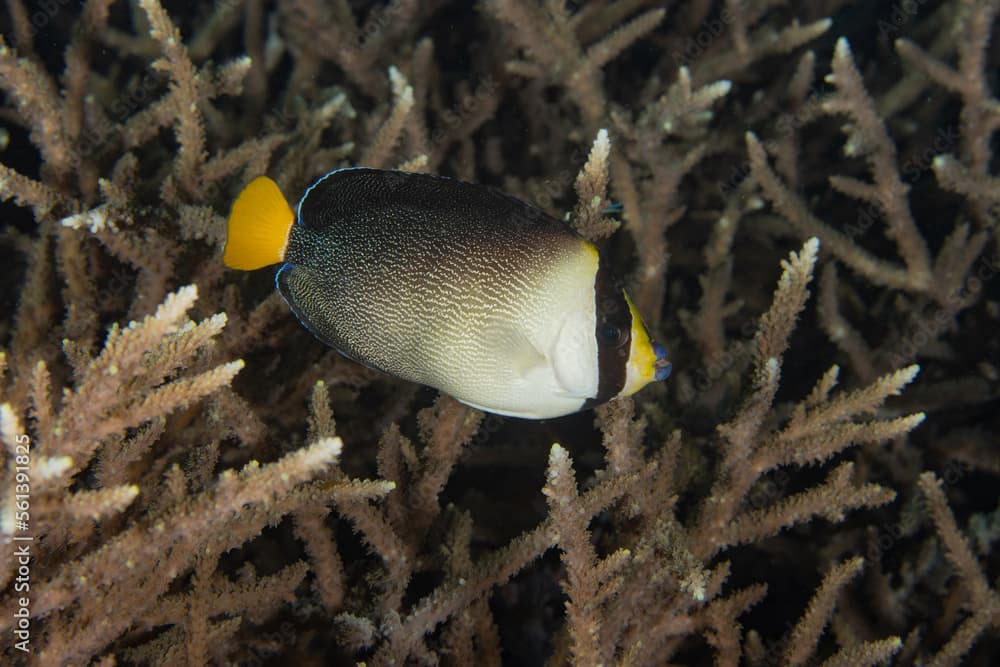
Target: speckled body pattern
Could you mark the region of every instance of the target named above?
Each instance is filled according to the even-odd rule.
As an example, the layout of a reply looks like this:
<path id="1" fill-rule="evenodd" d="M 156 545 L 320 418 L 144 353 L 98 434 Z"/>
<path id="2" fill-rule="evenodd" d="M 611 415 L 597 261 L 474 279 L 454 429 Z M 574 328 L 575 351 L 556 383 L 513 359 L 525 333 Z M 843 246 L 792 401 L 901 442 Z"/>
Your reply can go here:
<path id="1" fill-rule="evenodd" d="M 596 285 L 599 263 L 597 251 L 560 221 L 520 201 L 486 187 L 435 176 L 366 169 L 346 169 L 329 173 L 306 192 L 300 203 L 277 285 L 299 319 L 319 338 L 351 358 L 400 377 L 439 388 L 462 401 L 503 414 L 540 417 L 574 412 L 599 395 Z M 525 413 L 526 395 L 534 405 Z"/>

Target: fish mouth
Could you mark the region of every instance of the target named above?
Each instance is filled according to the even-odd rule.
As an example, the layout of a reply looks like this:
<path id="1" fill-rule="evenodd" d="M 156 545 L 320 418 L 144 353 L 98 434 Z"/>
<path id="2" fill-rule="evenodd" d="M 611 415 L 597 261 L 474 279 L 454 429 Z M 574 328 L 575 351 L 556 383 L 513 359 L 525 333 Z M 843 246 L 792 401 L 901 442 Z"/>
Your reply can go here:
<path id="1" fill-rule="evenodd" d="M 665 346 L 658 342 L 653 342 L 652 348 L 656 358 L 654 365 L 654 381 L 664 381 L 669 377 L 672 371 L 672 364 L 668 359 L 668 351 Z"/>
<path id="2" fill-rule="evenodd" d="M 664 380 L 671 374 L 672 364 L 667 360 L 668 352 L 665 346 L 652 340 L 640 316 L 626 293 L 625 298 L 628 304 L 632 318 L 631 341 L 628 359 L 625 384 L 619 395 L 632 395 L 640 389 L 651 382 Z"/>

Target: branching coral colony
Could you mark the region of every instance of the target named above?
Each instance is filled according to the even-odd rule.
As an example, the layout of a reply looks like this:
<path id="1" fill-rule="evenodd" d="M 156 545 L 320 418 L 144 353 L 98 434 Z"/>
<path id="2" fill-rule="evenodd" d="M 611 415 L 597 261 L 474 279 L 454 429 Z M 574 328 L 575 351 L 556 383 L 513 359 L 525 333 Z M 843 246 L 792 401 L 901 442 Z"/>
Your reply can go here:
<path id="1" fill-rule="evenodd" d="M 1000 650 L 995 541 L 1000 533 L 996 439 L 1000 182 L 992 154 L 1000 109 L 995 93 L 997 0 L 885 3 L 732 1 L 527 0 L 346 2 L 239 0 L 171 15 L 158 2 L 8 3 L 0 46 L 3 133 L 4 303 L 0 365 L 0 625 L 5 664 L 450 664 L 989 665 Z M 575 417 L 543 423 L 501 419 L 358 367 L 301 332 L 264 277 L 230 275 L 220 261 L 225 215 L 235 192 L 264 172 L 293 194 L 330 169 L 353 164 L 430 171 L 496 185 L 567 219 L 631 272 L 631 292 L 659 338 L 670 342 L 677 371 L 668 383 Z"/>

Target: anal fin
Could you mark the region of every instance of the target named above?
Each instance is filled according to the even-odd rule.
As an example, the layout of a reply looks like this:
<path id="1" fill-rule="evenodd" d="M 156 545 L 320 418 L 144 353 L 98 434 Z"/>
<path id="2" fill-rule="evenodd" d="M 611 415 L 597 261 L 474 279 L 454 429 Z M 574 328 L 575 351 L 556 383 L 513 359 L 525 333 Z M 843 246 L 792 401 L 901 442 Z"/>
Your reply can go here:
<path id="1" fill-rule="evenodd" d="M 280 267 L 275 277 L 276 287 L 298 320 L 313 336 L 345 357 L 357 363 L 381 372 L 385 371 L 359 358 L 336 332 L 333 322 L 335 315 L 329 308 L 324 307 L 322 296 L 326 288 L 313 272 L 304 267 L 286 263 Z"/>

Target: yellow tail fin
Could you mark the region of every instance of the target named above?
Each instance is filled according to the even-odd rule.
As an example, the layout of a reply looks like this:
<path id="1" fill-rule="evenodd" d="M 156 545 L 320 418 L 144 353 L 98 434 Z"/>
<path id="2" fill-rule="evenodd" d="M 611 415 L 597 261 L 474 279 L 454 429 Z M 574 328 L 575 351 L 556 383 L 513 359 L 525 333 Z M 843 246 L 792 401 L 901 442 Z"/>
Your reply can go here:
<path id="1" fill-rule="evenodd" d="M 227 223 L 227 238 L 223 260 L 227 267 L 244 270 L 253 270 L 283 261 L 290 231 L 295 219 L 295 215 L 275 182 L 268 177 L 262 176 L 253 180 L 240 194 L 234 203 Z"/>

